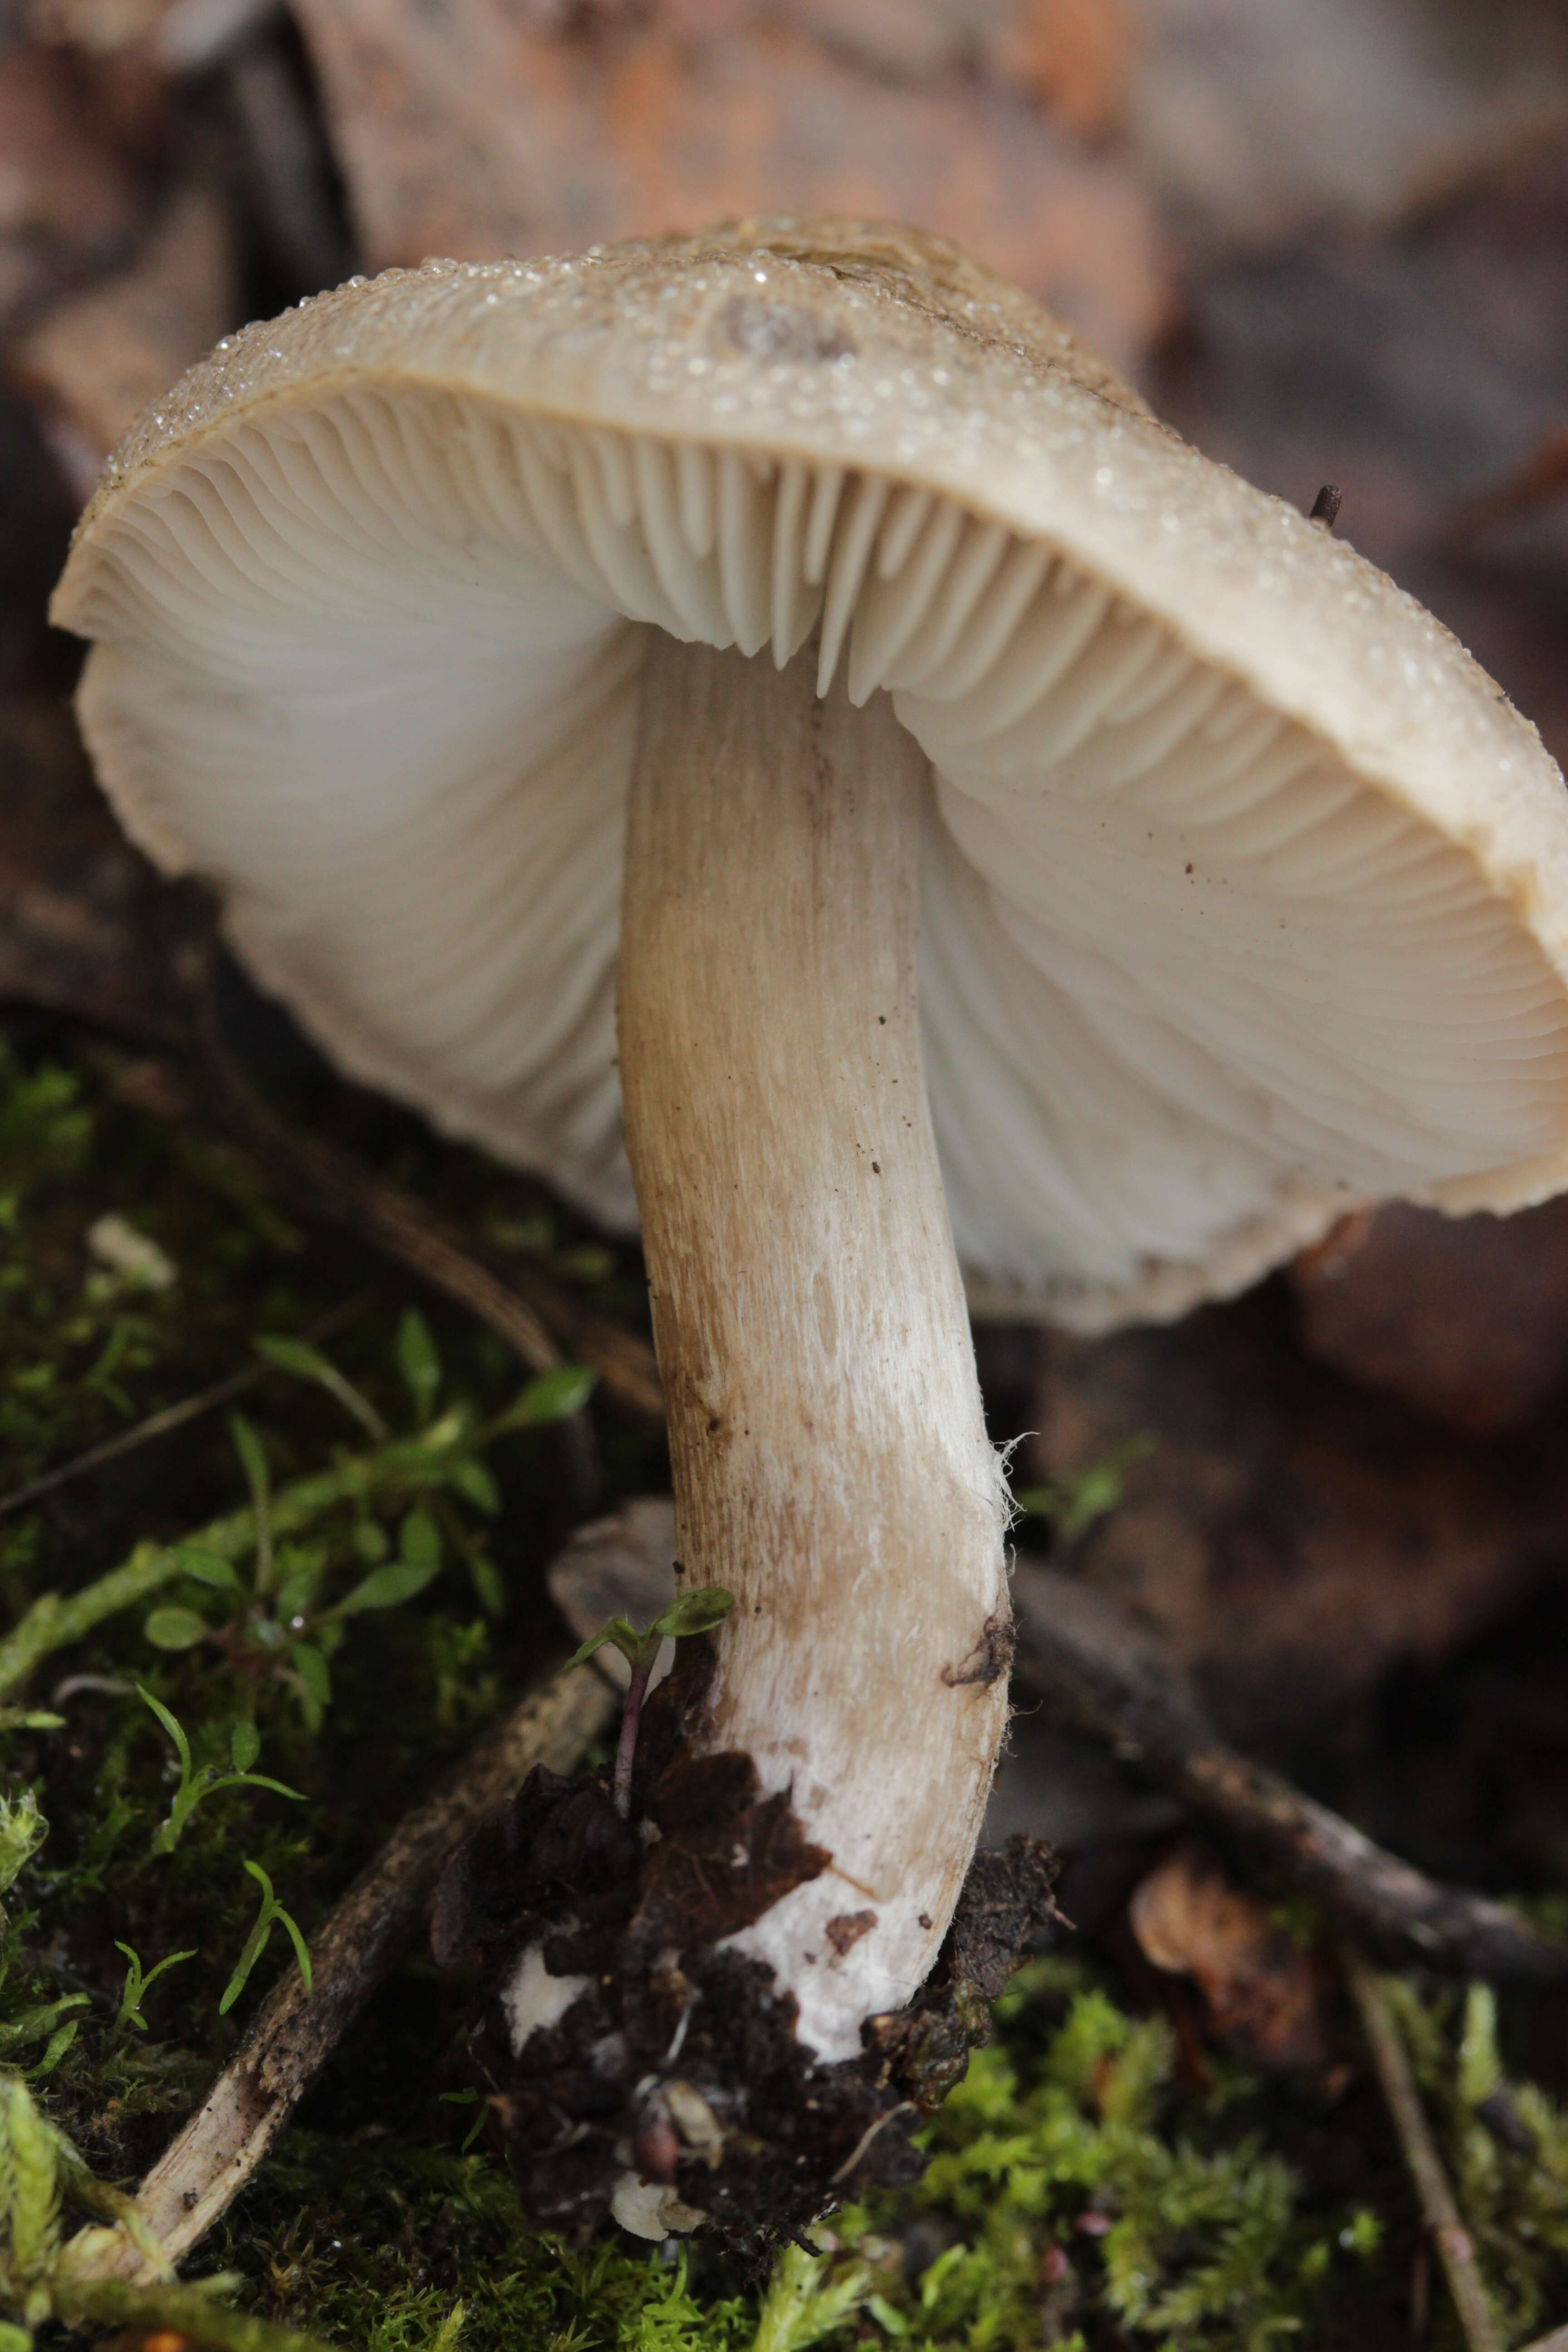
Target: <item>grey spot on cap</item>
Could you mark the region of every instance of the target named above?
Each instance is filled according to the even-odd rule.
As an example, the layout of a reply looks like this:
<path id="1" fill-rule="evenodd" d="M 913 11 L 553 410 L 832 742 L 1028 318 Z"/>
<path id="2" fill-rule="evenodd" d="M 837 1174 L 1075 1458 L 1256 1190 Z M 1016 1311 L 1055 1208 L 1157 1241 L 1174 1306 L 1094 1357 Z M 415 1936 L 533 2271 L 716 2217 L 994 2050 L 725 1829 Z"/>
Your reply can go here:
<path id="1" fill-rule="evenodd" d="M 718 327 L 732 347 L 754 358 L 817 362 L 854 356 L 856 346 L 843 332 L 805 308 L 742 294 L 732 297 L 719 313 Z"/>

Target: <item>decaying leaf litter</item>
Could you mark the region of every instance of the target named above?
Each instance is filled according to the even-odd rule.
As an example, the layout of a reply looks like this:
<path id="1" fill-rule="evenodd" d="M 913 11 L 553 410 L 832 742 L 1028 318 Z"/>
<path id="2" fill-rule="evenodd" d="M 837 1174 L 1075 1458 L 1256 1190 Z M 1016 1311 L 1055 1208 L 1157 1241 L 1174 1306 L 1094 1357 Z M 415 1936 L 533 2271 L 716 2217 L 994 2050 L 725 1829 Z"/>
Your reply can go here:
<path id="1" fill-rule="evenodd" d="M 215 1110 L 202 908 L 158 894 L 99 817 L 60 705 L 69 671 L 39 622 L 64 524 L 123 415 L 82 407 L 123 295 L 126 401 L 195 356 L 214 314 L 191 321 L 216 272 L 160 260 L 202 194 L 247 312 L 426 247 L 539 250 L 779 200 L 911 213 L 1011 268 L 1115 348 L 1184 430 L 1306 507 L 1323 478 L 1345 489 L 1344 529 L 1455 624 L 1563 752 L 1560 566 L 1547 452 L 1562 420 L 1562 61 L 1542 13 L 1249 11 L 1244 32 L 1220 9 L 843 5 L 531 12 L 521 29 L 463 11 L 435 72 L 418 24 L 339 11 L 216 26 L 188 11 L 51 11 L 5 57 L 36 174 L 46 105 L 83 156 L 66 201 L 33 199 L 6 248 L 11 374 L 4 673 L 8 761 L 4 968 L 14 1005 L 5 1143 L 16 1164 L 10 1486 L 249 1368 L 258 1333 L 296 1341 L 363 1290 L 371 1306 L 315 1345 L 401 1444 L 458 1411 L 466 1432 L 505 1416 L 530 1373 L 488 1325 L 388 1265 L 374 1181 L 425 1202 L 469 1269 L 522 1295 L 564 1363 L 606 1348 L 647 1379 L 637 1264 L 554 1208 L 331 1083 L 226 978 L 221 1046 L 277 1118 L 293 1173 Z M 1218 2046 L 1194 1977 L 1154 1968 L 1125 1924 L 1179 1826 L 1134 1773 L 1088 1750 L 1054 1788 L 1077 1937 L 1007 1995 L 997 2040 L 942 2116 L 925 2183 L 779 2269 L 763 2311 L 722 2272 L 560 2252 L 521 2235 L 453 2055 L 465 2000 L 407 1960 L 196 2270 L 234 2263 L 242 2309 L 356 2343 L 587 2333 L 585 2341 L 804 2342 L 821 2330 L 949 2341 L 1253 2343 L 1304 2320 L 1312 2341 L 1394 2342 L 1454 2326 L 1321 1927 L 1240 1845 L 1223 1863 L 1318 1958 L 1329 2057 L 1304 2077 L 1263 2078 Z M 1561 1213 L 1475 1234 L 1396 1213 L 1238 1306 L 1101 1344 L 982 1335 L 993 1434 L 1041 1430 L 1016 1475 L 1043 1507 L 1019 1539 L 1155 1626 L 1229 1743 L 1299 1778 L 1435 1878 L 1550 1903 L 1562 1883 L 1558 1449 L 1563 1325 L 1552 1310 Z M 539 1572 L 574 1523 L 660 1482 L 658 1429 L 606 1377 L 586 1413 L 500 1436 L 438 1499 L 441 1567 L 425 1586 L 427 1460 L 343 1494 L 368 1433 L 328 1384 L 272 1365 L 256 1390 L 16 1516 L 5 1564 L 15 1614 L 177 1541 L 256 1588 L 255 1457 L 226 1425 L 238 1408 L 280 1502 L 318 1481 L 289 1544 L 315 1588 L 278 1651 L 235 1666 L 222 1580 L 159 1587 L 5 1703 L 66 1727 L 16 1726 L 13 1767 L 52 1823 L 11 1894 L 16 2062 L 100 2181 L 135 2179 L 190 2111 L 287 1942 L 280 1927 L 221 2024 L 216 2013 L 258 1921 L 257 1864 L 305 1932 L 554 1638 Z M 1525 2344 L 1562 2315 L 1557 1996 L 1447 1992 L 1417 1977 L 1394 2009 L 1506 2343 Z M 136 1683 L 170 1709 L 213 1781 L 251 1768 L 304 1794 L 212 1787 L 161 1855 L 179 1764 Z M 16 2273 L 36 2315 L 54 2263 L 48 2168 L 31 2163 Z M 321 1238 L 310 1154 L 325 1134 L 352 1157 L 350 1244 Z M 160 1649 L 141 1630 L 159 1606 L 206 1625 L 185 1650 Z M 1499 1317 L 1495 1250 L 1517 1239 L 1524 1300 Z M 868 105 L 888 121 L 853 148 L 819 131 Z M 1005 205 L 1051 228 L 1004 250 L 994 224 Z M 730 129 L 688 164 L 708 105 Z"/>

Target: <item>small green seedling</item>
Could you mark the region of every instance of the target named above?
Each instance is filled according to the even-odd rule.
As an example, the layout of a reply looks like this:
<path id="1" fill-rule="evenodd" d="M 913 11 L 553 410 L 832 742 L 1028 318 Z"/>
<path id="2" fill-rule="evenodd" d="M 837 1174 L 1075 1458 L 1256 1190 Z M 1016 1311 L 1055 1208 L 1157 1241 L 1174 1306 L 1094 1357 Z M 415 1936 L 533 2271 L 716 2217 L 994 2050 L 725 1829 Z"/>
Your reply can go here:
<path id="1" fill-rule="evenodd" d="M 734 1606 L 734 1595 L 721 1586 L 700 1587 L 679 1597 L 640 1633 L 626 1618 L 615 1617 L 582 1645 L 568 1663 L 568 1669 L 586 1661 L 606 1643 L 616 1645 L 626 1659 L 631 1672 L 614 1774 L 614 1800 L 623 1819 L 629 1815 L 631 1776 L 642 1707 L 651 1673 L 664 1638 L 677 1639 L 704 1632 L 720 1623 Z"/>
<path id="2" fill-rule="evenodd" d="M 225 2015 L 240 1995 L 248 1978 L 266 1948 L 274 1924 L 281 1924 L 291 1941 L 307 1994 L 312 1990 L 312 1969 L 305 1939 L 296 1922 L 277 1899 L 268 1875 L 260 1865 L 247 1857 L 243 1867 L 262 1887 L 262 1902 L 258 1916 L 219 2003 L 219 2015 Z"/>
<path id="3" fill-rule="evenodd" d="M 336 1602 L 323 1603 L 319 1591 L 335 1548 L 291 1543 L 287 1524 L 296 1489 L 273 1496 L 265 1449 L 255 1430 L 237 1414 L 229 1428 L 249 1489 L 254 1565 L 248 1585 L 227 1554 L 199 1539 L 169 1547 L 168 1564 L 227 1607 L 226 1625 L 185 1603 L 161 1603 L 144 1619 L 143 1635 L 158 1648 L 177 1654 L 207 1643 L 294 1686 L 312 1729 L 331 1700 L 331 1653 L 340 1639 L 342 1620 L 400 1605 L 420 1593 L 442 1570 L 444 1545 L 466 1560 L 480 1604 L 492 1618 L 504 1614 L 507 1594 L 492 1561 L 451 1503 L 454 1496 L 485 1517 L 496 1517 L 501 1507 L 500 1486 L 478 1450 L 503 1434 L 550 1424 L 584 1409 L 595 1376 L 584 1367 L 561 1366 L 532 1380 L 500 1414 L 477 1427 L 460 1404 L 436 1420 L 442 1374 L 437 1345 L 422 1318 L 410 1309 L 399 1328 L 396 1358 L 414 1402 L 418 1426 L 411 1436 L 392 1438 L 379 1412 L 319 1348 L 296 1339 L 265 1335 L 254 1341 L 258 1352 L 278 1370 L 325 1390 L 377 1441 L 389 1485 L 415 1499 L 402 1521 L 399 1558 L 388 1563 L 386 1538 L 376 1519 L 362 1512 L 351 1551 L 373 1569 Z"/>
<path id="4" fill-rule="evenodd" d="M 226 1772 L 212 1765 L 195 1771 L 189 1743 L 182 1727 L 172 1712 L 140 1685 L 137 1692 L 173 1741 L 180 1765 L 180 1777 L 168 1817 L 154 1836 L 153 1852 L 172 1853 L 193 1811 L 205 1797 L 227 1788 L 251 1786 L 267 1789 L 297 1801 L 304 1801 L 302 1794 L 268 1777 L 252 1773 L 241 1765 L 241 1758 L 253 1762 L 258 1750 L 253 1726 L 237 1724 L 230 1748 L 235 1769 Z"/>
<path id="5" fill-rule="evenodd" d="M 139 1956 L 132 1946 L 117 1940 L 115 1948 L 127 1957 L 129 1965 L 115 2024 L 118 2031 L 132 2027 L 145 2033 L 149 2029 L 142 2011 L 142 2002 L 147 1991 L 161 1974 L 175 1965 L 196 1956 L 194 1948 L 174 1953 L 155 1965 L 150 1972 L 144 1972 Z"/>
<path id="6" fill-rule="evenodd" d="M 1019 1512 L 1050 1519 L 1061 1542 L 1069 1548 L 1080 1541 L 1098 1522 L 1119 1509 L 1124 1498 L 1126 1472 L 1155 1450 L 1157 1440 L 1146 1432 L 1135 1434 L 1113 1447 L 1080 1473 L 1051 1478 L 1038 1485 L 1016 1490 L 1014 1499 Z"/>

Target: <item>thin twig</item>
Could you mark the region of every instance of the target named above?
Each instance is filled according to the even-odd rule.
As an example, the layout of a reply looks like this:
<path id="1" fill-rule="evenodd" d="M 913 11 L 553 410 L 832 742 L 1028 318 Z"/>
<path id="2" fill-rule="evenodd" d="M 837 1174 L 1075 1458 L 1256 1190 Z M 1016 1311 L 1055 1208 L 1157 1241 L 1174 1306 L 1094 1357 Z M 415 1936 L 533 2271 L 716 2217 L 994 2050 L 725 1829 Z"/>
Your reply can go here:
<path id="1" fill-rule="evenodd" d="M 1471 1978 L 1548 1981 L 1568 1978 L 1568 1945 L 1538 1932 L 1507 1906 L 1474 1893 L 1443 1885 L 1374 1843 L 1338 1814 L 1302 1793 L 1280 1775 L 1226 1746 L 1210 1725 L 1190 1683 L 1152 1633 L 1101 1594 L 1041 1566 L 1019 1561 L 1013 1579 L 1019 1681 L 1043 1696 L 1054 1719 L 1104 1744 L 1258 1856 L 1377 1950 L 1399 1960 Z"/>
<path id="2" fill-rule="evenodd" d="M 25 1508 L 67 1484 L 168 1434 L 241 1395 L 277 1370 L 263 1360 L 230 1375 L 203 1391 L 159 1412 L 0 1498 L 0 1518 Z M 331 1336 L 363 1313 L 372 1295 L 363 1290 L 321 1317 L 298 1337 L 314 1344 Z"/>
<path id="3" fill-rule="evenodd" d="M 583 1305 L 537 1266 L 522 1264 L 500 1276 L 487 1261 L 482 1246 L 459 1223 L 374 1172 L 336 1140 L 294 1129 L 263 1101 L 208 1026 L 203 1045 L 212 1099 L 199 1104 L 172 1066 L 159 1062 L 140 1063 L 121 1091 L 141 1107 L 173 1118 L 215 1114 L 259 1171 L 304 1215 L 333 1221 L 465 1308 L 501 1337 L 535 1370 L 550 1370 L 561 1361 L 558 1345 L 597 1373 L 605 1391 L 625 1409 L 662 1425 L 663 1405 L 652 1349 L 641 1338 Z"/>
<path id="4" fill-rule="evenodd" d="M 187 2254 L 252 2174 L 307 2088 L 414 1933 L 442 1868 L 487 1811 L 508 1796 L 537 1763 L 568 1772 L 613 1716 L 617 1702 L 608 1684 L 590 1669 L 581 1669 L 536 1687 L 503 1721 L 483 1735 L 431 1797 L 408 1816 L 352 1885 L 311 1944 L 312 1990 L 308 1994 L 293 1964 L 268 1994 L 244 2044 L 195 2115 L 143 2180 L 136 2200 L 139 2215 L 172 2262 Z M 152 2275 L 145 2257 L 119 2229 L 85 2246 L 76 2275 L 140 2279 Z"/>
<path id="5" fill-rule="evenodd" d="M 1358 2011 L 1381 2087 L 1415 2186 L 1424 2221 L 1442 2263 L 1469 2352 L 1503 2352 L 1502 2341 L 1477 2264 L 1473 2242 L 1464 2225 L 1429 2128 L 1401 2035 L 1376 1977 L 1359 1955 L 1346 1947 L 1342 1958 L 1347 1980 Z"/>

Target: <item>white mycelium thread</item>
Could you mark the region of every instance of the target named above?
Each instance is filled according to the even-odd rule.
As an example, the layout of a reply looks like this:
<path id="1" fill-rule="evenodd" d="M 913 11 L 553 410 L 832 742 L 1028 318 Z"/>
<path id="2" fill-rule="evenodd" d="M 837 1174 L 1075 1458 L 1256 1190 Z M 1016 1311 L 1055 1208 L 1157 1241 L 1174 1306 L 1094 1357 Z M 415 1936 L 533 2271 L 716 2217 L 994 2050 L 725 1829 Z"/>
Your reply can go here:
<path id="1" fill-rule="evenodd" d="M 633 1220 L 614 1065 L 613 998 L 624 805 L 647 628 L 783 664 L 820 623 L 822 686 L 845 660 L 854 701 L 886 688 L 937 771 L 924 856 L 921 1001 L 932 1112 L 959 1254 L 983 1288 L 1089 1328 L 1241 1282 L 1350 1202 L 1422 1188 L 1558 1150 L 1568 1051 L 1561 984 L 1463 847 L 1352 774 L 1331 751 L 1042 545 L 879 475 L 562 425 L 437 390 L 354 392 L 240 425 L 198 448 L 110 520 L 79 625 L 96 635 L 82 712 L 101 770 L 154 855 L 222 881 L 241 951 L 351 1068 L 551 1180 L 613 1224 Z"/>

